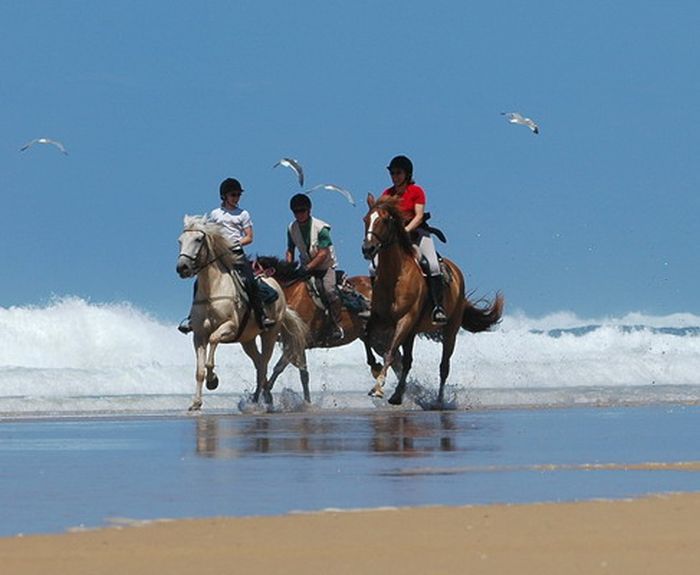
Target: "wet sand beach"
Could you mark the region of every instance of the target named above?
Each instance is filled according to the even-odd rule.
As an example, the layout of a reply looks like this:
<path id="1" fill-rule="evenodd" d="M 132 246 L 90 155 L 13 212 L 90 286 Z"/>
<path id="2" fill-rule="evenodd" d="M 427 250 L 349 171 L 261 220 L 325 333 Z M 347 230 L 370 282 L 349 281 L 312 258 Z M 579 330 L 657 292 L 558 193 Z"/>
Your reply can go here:
<path id="1" fill-rule="evenodd" d="M 432 573 L 539 574 L 643 573 L 647 574 L 694 573 L 700 569 L 700 493 L 651 497 L 629 501 L 606 501 L 462 507 L 440 507 L 352 512 L 331 512 L 270 517 L 185 520 L 67 534 L 0 539 L 3 573 L 23 575 L 53 573 L 89 574 L 106 573 L 153 574 L 218 573 L 403 573 L 407 575 Z"/>
<path id="2" fill-rule="evenodd" d="M 3 573 L 142 573 L 155 568 L 168 573 L 260 572 L 367 573 L 399 569 L 406 573 L 494 573 L 689 572 L 698 562 L 700 450 L 697 440 L 700 406 L 666 404 L 616 407 L 425 412 L 388 409 L 248 415 L 219 414 L 7 420 L 0 422 L 0 551 Z"/>

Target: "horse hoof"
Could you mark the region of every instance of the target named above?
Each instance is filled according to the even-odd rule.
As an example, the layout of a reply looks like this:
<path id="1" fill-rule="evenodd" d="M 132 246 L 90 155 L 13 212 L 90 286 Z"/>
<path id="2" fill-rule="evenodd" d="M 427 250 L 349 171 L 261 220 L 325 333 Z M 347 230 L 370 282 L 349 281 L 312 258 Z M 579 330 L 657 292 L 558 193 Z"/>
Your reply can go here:
<path id="1" fill-rule="evenodd" d="M 202 402 L 200 401 L 194 401 L 188 409 L 189 412 L 193 412 L 200 411 L 202 406 Z"/>
<path id="2" fill-rule="evenodd" d="M 272 407 L 273 400 L 271 392 L 267 390 L 266 390 L 264 391 L 263 392 L 263 399 L 265 403 L 268 407 Z"/>
<path id="3" fill-rule="evenodd" d="M 389 398 L 388 403 L 392 405 L 401 405 L 402 403 L 402 396 L 395 393 Z"/>
<path id="4" fill-rule="evenodd" d="M 368 396 L 376 398 L 383 398 L 384 396 L 383 390 L 380 388 L 373 388 L 368 392 Z"/>
<path id="5" fill-rule="evenodd" d="M 219 382 L 218 375 L 217 377 L 215 374 L 206 380 L 206 388 L 209 390 L 215 390 L 218 388 Z"/>

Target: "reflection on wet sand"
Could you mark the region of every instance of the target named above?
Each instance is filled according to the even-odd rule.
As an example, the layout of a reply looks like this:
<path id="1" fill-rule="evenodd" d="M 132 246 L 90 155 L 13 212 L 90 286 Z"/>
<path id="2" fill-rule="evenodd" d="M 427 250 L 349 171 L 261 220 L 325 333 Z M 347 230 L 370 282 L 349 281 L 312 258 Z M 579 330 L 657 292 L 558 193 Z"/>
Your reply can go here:
<path id="1" fill-rule="evenodd" d="M 196 453 L 202 457 L 233 458 L 257 454 L 318 454 L 347 452 L 378 453 L 400 456 L 414 456 L 439 451 L 446 452 L 458 450 L 457 438 L 465 432 L 465 419 L 452 412 L 403 412 L 399 413 L 370 413 L 363 416 L 285 414 L 265 415 L 248 418 L 237 416 L 203 415 L 196 418 Z M 470 423 L 466 431 L 479 429 L 475 423 Z"/>

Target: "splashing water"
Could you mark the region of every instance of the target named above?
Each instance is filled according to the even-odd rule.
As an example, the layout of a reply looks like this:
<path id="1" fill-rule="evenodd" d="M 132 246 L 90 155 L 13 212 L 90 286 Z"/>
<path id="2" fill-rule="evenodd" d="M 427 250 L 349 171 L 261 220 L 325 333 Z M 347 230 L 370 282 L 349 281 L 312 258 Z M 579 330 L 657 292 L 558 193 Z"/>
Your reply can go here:
<path id="1" fill-rule="evenodd" d="M 534 319 L 522 314 L 507 316 L 493 332 L 477 334 L 461 333 L 454 353 L 446 397 L 452 408 L 614 403 L 697 402 L 700 398 L 700 317 L 689 314 L 650 316 L 635 313 L 616 318 L 582 319 L 567 312 Z M 194 355 L 190 338 L 128 304 L 94 304 L 78 298 L 62 298 L 42 307 L 0 308 L 0 416 L 185 411 L 194 388 Z M 308 351 L 313 409 L 369 409 L 377 406 L 365 394 L 372 384 L 360 341 L 340 349 Z M 253 366 L 238 344 L 219 347 L 216 364 L 222 382 L 218 391 L 205 393 L 205 409 L 235 412 L 251 410 L 246 396 L 254 387 Z M 430 407 L 437 387 L 440 345 L 420 338 L 416 343 L 405 409 Z M 279 379 L 274 391 L 277 410 L 304 410 L 297 371 L 290 367 Z M 396 382 L 392 374 L 386 383 L 389 391 Z"/>

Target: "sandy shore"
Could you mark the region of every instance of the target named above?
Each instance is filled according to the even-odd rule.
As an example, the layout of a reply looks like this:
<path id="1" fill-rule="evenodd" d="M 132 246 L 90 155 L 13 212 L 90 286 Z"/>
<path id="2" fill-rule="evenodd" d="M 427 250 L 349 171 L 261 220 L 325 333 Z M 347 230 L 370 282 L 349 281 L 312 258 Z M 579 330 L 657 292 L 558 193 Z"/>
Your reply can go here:
<path id="1" fill-rule="evenodd" d="M 167 574 L 275 573 L 298 574 L 318 573 L 349 574 L 385 573 L 420 574 L 454 573 L 523 574 L 660 573 L 700 573 L 700 493 L 648 497 L 637 500 L 456 507 L 438 507 L 290 515 L 274 517 L 204 519 L 154 522 L 140 526 L 114 527 L 90 531 L 0 539 L 0 572 L 11 575 L 58 573 L 85 574 Z"/>

